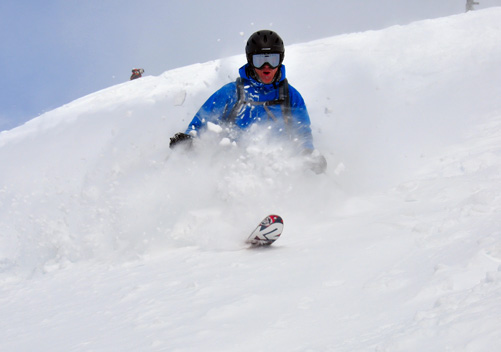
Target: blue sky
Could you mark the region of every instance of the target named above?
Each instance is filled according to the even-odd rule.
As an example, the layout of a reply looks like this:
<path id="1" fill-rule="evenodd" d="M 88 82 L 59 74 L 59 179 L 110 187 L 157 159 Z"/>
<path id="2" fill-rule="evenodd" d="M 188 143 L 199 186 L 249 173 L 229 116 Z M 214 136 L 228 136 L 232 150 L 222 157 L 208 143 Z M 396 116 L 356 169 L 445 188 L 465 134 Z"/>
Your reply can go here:
<path id="1" fill-rule="evenodd" d="M 288 45 L 341 34 L 383 28 L 397 24 L 405 24 L 418 20 L 464 13 L 466 0 L 320 0 L 298 1 L 292 0 L 260 1 L 222 0 L 44 0 L 2 0 L 0 4 L 0 36 L 2 47 L 0 54 L 0 76 L 2 80 L 2 93 L 0 97 L 0 130 L 11 129 L 39 115 L 91 93 L 128 80 L 133 67 L 143 67 L 146 75 L 158 75 L 169 69 L 243 53 L 246 38 L 256 30 L 267 28 L 277 31 Z M 479 0 L 478 10 L 493 6 L 501 6 L 501 0 Z"/>

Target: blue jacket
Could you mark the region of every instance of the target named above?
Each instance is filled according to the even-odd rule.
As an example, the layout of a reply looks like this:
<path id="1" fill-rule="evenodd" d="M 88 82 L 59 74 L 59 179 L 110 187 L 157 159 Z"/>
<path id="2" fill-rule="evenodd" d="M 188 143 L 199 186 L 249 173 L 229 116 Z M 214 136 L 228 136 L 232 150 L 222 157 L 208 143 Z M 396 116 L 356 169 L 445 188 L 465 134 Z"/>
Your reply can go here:
<path id="1" fill-rule="evenodd" d="M 263 105 L 257 105 L 245 104 L 236 114 L 232 128 L 240 132 L 247 130 L 252 124 L 258 124 L 270 128 L 274 134 L 287 138 L 303 150 L 314 150 L 310 125 L 310 119 L 303 99 L 299 92 L 289 84 L 290 108 L 290 120 L 287 124 L 283 117 L 281 104 L 266 106 L 273 115 L 268 114 Z M 194 117 L 186 131 L 186 134 L 193 134 L 194 130 L 198 134 L 206 128 L 207 121 L 219 125 L 225 125 L 225 121 L 238 101 L 237 82 L 232 82 L 225 85 L 213 94 L 203 105 Z M 279 99 L 279 90 L 277 84 L 264 84 L 247 75 L 249 68 L 247 64 L 239 69 L 240 76 L 243 80 L 246 101 L 260 102 L 271 101 Z M 280 71 L 280 82 L 285 79 L 285 68 L 282 64 Z"/>

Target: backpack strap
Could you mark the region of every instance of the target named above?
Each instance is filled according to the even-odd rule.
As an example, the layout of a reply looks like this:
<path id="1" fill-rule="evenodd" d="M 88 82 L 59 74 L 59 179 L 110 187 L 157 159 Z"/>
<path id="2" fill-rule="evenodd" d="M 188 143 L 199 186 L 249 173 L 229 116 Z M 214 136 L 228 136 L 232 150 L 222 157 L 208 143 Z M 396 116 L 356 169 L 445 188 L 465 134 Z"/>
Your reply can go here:
<path id="1" fill-rule="evenodd" d="M 279 99 L 283 101 L 282 106 L 281 104 L 282 109 L 282 113 L 286 126 L 289 126 L 292 117 L 291 116 L 291 104 L 289 91 L 289 87 L 287 79 L 285 78 L 281 83 L 279 87 Z"/>
<path id="2" fill-rule="evenodd" d="M 276 117 L 269 108 L 270 105 L 281 105 L 283 117 L 286 125 L 289 125 L 291 118 L 291 111 L 289 89 L 288 82 L 285 78 L 279 85 L 279 99 L 275 100 L 262 102 L 250 101 L 246 101 L 245 96 L 245 91 L 242 77 L 238 77 L 236 81 L 237 93 L 237 101 L 227 116 L 224 120 L 229 123 L 233 123 L 235 120 L 238 113 L 244 105 L 262 105 L 265 110 L 272 120 L 276 120 Z"/>
<path id="3" fill-rule="evenodd" d="M 237 94 L 237 101 L 233 107 L 224 120 L 229 123 L 233 123 L 235 120 L 237 115 L 241 108 L 245 103 L 245 91 L 242 78 L 238 77 L 236 80 Z"/>

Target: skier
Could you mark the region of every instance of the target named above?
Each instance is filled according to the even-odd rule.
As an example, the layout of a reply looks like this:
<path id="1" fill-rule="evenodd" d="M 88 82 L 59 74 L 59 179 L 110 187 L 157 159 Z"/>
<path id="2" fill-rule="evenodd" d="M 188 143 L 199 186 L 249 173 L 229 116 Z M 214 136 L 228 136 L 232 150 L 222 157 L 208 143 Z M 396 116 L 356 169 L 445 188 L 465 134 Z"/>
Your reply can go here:
<path id="1" fill-rule="evenodd" d="M 285 66 L 282 64 L 285 51 L 283 42 L 278 34 L 270 30 L 262 30 L 250 35 L 246 45 L 246 51 L 247 63 L 239 69 L 239 77 L 236 82 L 228 83 L 213 94 L 203 105 L 191 121 L 185 133 L 177 133 L 170 139 L 170 148 L 174 149 L 182 145 L 187 148 L 191 147 L 192 141 L 207 128 L 207 122 L 228 127 L 229 135 L 232 139 L 237 139 L 245 132 L 255 125 L 271 129 L 275 136 L 285 137 L 301 154 L 305 155 L 309 166 L 315 173 L 323 173 L 326 168 L 326 159 L 314 148 L 310 124 L 310 119 L 303 99 L 300 93 L 287 82 Z"/>
<path id="2" fill-rule="evenodd" d="M 142 77 L 143 72 L 144 74 L 144 69 L 140 68 L 142 69 L 133 68 L 135 69 L 132 69 L 132 74 L 130 78 L 130 80 L 133 80 Z"/>
<path id="3" fill-rule="evenodd" d="M 467 0 L 465 8 L 466 11 L 465 12 L 473 11 L 474 9 L 474 5 L 479 5 L 479 2 L 477 2 L 473 0 Z"/>

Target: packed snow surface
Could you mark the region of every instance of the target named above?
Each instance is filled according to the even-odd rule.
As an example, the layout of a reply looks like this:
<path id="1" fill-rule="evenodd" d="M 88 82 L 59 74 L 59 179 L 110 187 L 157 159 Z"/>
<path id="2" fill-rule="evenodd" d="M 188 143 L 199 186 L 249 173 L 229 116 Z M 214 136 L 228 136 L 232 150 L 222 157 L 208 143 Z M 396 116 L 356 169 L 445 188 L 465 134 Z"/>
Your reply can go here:
<path id="1" fill-rule="evenodd" d="M 244 55 L 176 69 L 155 77 L 148 76 L 91 94 L 36 118 L 22 126 L 0 134 L 0 351 L 467 351 L 501 351 L 501 7 L 485 10 L 376 31 L 343 35 L 287 47 L 285 63 L 290 83 L 301 92 L 309 108 L 316 148 L 329 160 L 326 174 L 316 175 L 278 146 L 259 142 L 244 148 L 223 138 L 220 127 L 213 125 L 192 152 L 171 152 L 168 138 L 185 128 L 202 103 L 220 86 L 235 79 Z M 283 236 L 270 248 L 250 249 L 243 242 L 263 217 L 271 213 L 281 214 L 285 224 Z"/>

